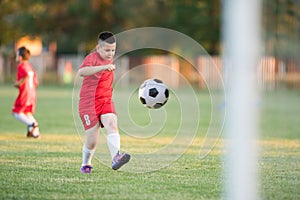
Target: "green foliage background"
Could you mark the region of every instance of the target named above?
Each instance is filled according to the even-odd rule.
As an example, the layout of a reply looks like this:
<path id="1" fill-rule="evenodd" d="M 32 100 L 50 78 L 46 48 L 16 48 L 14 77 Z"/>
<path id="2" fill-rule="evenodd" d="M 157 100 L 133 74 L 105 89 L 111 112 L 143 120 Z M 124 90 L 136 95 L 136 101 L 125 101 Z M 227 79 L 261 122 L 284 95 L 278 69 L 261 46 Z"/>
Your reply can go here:
<path id="1" fill-rule="evenodd" d="M 183 1 L 177 0 L 173 1 L 163 0 L 144 1 L 134 0 L 69 0 L 62 1 L 57 0 L 2 0 L 0 3 L 0 46 L 11 44 L 21 36 L 26 35 L 41 36 L 46 46 L 52 41 L 57 41 L 58 45 L 58 53 L 76 53 L 79 51 L 90 51 L 94 46 L 94 42 L 99 31 L 106 30 L 111 30 L 117 33 L 134 28 L 148 26 L 164 27 L 179 31 L 191 37 L 201 44 L 211 54 L 220 54 L 221 48 L 222 1 L 218 0 L 191 0 Z M 262 23 L 264 46 L 265 54 L 285 58 L 293 58 L 299 55 L 300 31 L 300 5 L 299 1 L 289 0 L 274 0 L 276 1 L 262 0 Z"/>

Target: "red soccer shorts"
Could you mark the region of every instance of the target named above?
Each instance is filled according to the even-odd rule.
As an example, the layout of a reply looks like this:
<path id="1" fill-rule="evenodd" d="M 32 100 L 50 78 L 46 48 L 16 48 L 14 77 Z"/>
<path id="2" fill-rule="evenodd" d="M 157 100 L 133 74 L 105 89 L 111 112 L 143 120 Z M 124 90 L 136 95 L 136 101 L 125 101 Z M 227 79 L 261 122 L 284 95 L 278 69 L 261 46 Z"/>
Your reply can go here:
<path id="1" fill-rule="evenodd" d="M 114 104 L 112 100 L 110 99 L 111 100 L 107 100 L 101 103 L 97 103 L 97 101 L 95 106 L 79 106 L 79 114 L 81 119 L 84 126 L 84 129 L 87 130 L 93 127 L 99 123 L 100 123 L 100 125 L 103 129 L 103 125 L 101 122 L 101 115 L 109 113 L 113 113 L 116 114 L 116 112 Z"/>
<path id="2" fill-rule="evenodd" d="M 34 113 L 35 110 L 33 105 L 23 106 L 17 106 L 15 105 L 12 110 L 13 113 Z"/>

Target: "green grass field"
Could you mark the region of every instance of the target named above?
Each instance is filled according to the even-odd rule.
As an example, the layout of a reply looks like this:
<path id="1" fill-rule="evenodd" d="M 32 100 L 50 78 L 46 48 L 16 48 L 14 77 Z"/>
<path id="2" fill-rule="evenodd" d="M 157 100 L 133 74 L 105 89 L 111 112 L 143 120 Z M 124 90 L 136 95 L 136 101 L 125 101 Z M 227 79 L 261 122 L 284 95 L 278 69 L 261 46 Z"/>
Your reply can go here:
<path id="1" fill-rule="evenodd" d="M 139 170 L 139 166 L 133 162 L 124 167 L 124 171 L 112 171 L 107 164 L 96 159 L 93 160 L 93 173 L 89 175 L 80 174 L 79 170 L 81 163 L 81 149 L 82 145 L 81 136 L 77 133 L 72 114 L 72 87 L 41 86 L 38 90 L 39 97 L 36 117 L 39 121 L 42 135 L 41 140 L 29 139 L 25 137 L 25 126 L 13 118 L 11 114 L 11 108 L 17 92 L 12 86 L 2 85 L 0 89 L 0 185 L 0 199 L 161 199 L 222 199 L 224 181 L 222 176 L 223 158 L 224 152 L 221 140 L 211 153 L 204 159 L 198 159 L 202 141 L 209 124 L 210 114 L 210 101 L 208 91 L 197 92 L 201 110 L 201 119 L 196 137 L 182 156 L 164 168 L 143 173 L 133 173 L 132 170 Z M 300 110 L 300 93 L 296 91 L 281 90 L 279 91 L 265 93 L 259 104 L 261 108 L 261 133 L 259 143 L 261 152 L 259 161 L 260 173 L 259 195 L 264 199 L 300 199 Z M 150 139 L 141 141 L 133 139 L 121 131 L 122 146 L 132 154 L 134 160 L 136 151 L 151 152 L 172 140 L 172 134 L 157 135 Z M 178 116 L 174 114 L 168 115 L 167 127 L 162 131 L 170 133 L 178 128 Z M 136 111 L 131 111 L 132 117 L 142 124 L 144 112 Z M 167 153 L 160 158 L 162 159 L 169 157 L 176 151 L 176 145 Z M 176 102 L 171 101 L 166 105 L 169 110 L 174 110 L 172 106 L 176 106 Z M 120 116 L 120 124 L 125 125 Z"/>

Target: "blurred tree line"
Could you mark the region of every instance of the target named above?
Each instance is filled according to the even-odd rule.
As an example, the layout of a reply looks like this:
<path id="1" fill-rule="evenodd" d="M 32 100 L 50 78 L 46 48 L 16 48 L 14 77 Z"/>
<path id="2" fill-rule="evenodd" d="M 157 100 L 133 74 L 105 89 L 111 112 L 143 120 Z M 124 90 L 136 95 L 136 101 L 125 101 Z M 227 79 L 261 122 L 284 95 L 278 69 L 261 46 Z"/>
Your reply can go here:
<path id="1" fill-rule="evenodd" d="M 263 33 L 263 37 L 265 44 L 265 50 L 266 54 L 276 56 L 276 57 L 284 60 L 285 59 L 295 58 L 299 60 L 300 56 L 300 0 L 263 0 L 263 13 L 262 17 Z"/>
<path id="2" fill-rule="evenodd" d="M 67 53 L 88 52 L 94 47 L 96 38 L 99 31 L 108 30 L 118 33 L 129 29 L 146 26 L 152 26 L 169 28 L 184 33 L 197 41 L 211 54 L 219 54 L 221 50 L 220 34 L 221 24 L 221 0 L 175 0 L 171 1 L 165 0 L 153 0 L 149 1 L 133 0 L 20 0 L 0 0 L 0 47 L 6 45 L 12 44 L 19 38 L 25 35 L 40 36 L 45 46 L 53 41 L 57 42 L 58 53 Z M 295 57 L 299 56 L 300 48 L 300 0 L 262 0 L 263 4 L 263 20 L 262 22 L 265 53 L 271 55 L 282 57 Z"/>
<path id="3" fill-rule="evenodd" d="M 93 48 L 99 31 L 106 30 L 110 30 L 116 33 L 134 28 L 146 26 L 153 26 L 169 28 L 179 31 L 186 34 L 202 44 L 210 54 L 217 54 L 220 50 L 220 0 L 206 0 L 200 1 L 196 0 L 180 1 L 156 0 L 149 1 L 131 0 L 25 0 L 1 0 L 0 7 L 0 25 L 1 29 L 0 38 L 0 46 L 5 45 L 13 42 L 17 39 L 24 35 L 41 36 L 44 44 L 47 45 L 52 41 L 56 41 L 58 45 L 58 53 L 76 53 L 79 51 L 88 51 Z"/>

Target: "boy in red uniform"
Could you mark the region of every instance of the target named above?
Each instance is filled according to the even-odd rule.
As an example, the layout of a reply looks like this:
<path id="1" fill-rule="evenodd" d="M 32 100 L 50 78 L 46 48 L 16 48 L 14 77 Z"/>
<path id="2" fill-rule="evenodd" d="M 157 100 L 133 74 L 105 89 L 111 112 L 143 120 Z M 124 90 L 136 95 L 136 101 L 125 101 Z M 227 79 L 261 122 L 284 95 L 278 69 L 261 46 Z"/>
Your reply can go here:
<path id="1" fill-rule="evenodd" d="M 113 59 L 116 47 L 116 37 L 110 32 L 101 32 L 98 37 L 98 43 L 95 51 L 88 55 L 84 60 L 78 72 L 79 75 L 84 77 L 84 78 L 80 92 L 79 109 L 79 114 L 84 126 L 86 134 L 86 141 L 82 149 L 82 162 L 81 173 L 91 173 L 92 166 L 91 165 L 91 161 L 95 151 L 101 126 L 104 127 L 107 133 L 107 143 L 112 159 L 112 169 L 116 170 L 125 164 L 130 160 L 130 155 L 126 153 L 120 154 L 120 137 L 117 124 L 117 117 L 116 112 L 112 98 L 112 88 L 115 66 L 113 63 Z"/>
<path id="2" fill-rule="evenodd" d="M 37 120 L 32 116 L 35 111 L 36 103 L 36 88 L 39 83 L 35 72 L 33 68 L 28 61 L 30 57 L 30 51 L 24 47 L 20 47 L 17 51 L 16 60 L 19 64 L 17 68 L 17 77 L 14 86 L 19 89 L 19 94 L 16 100 L 12 109 L 13 116 L 21 122 L 27 125 L 27 137 L 39 138 L 40 136 Z"/>

